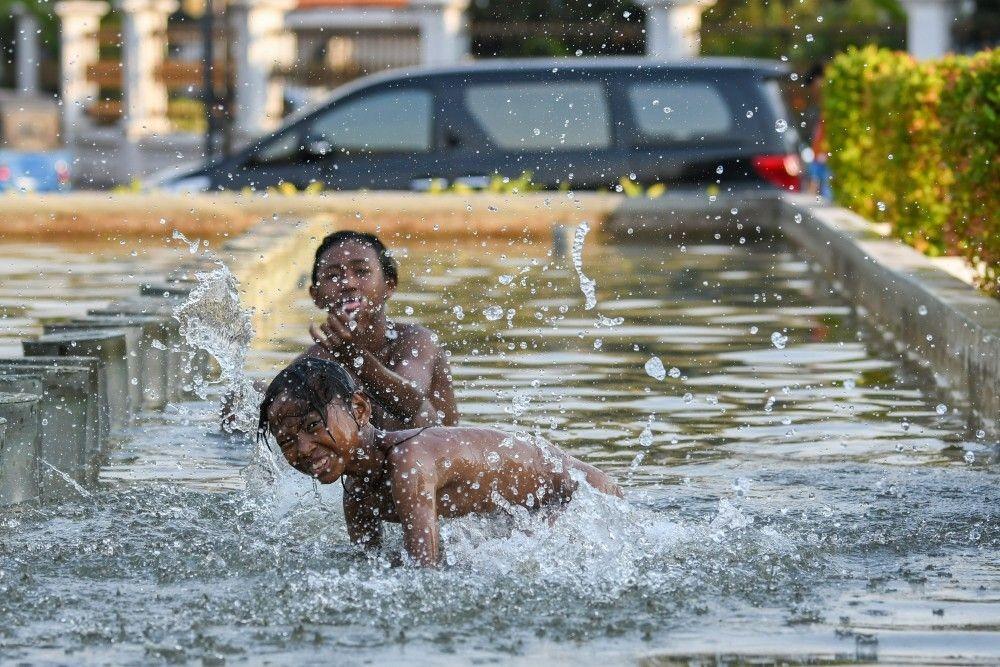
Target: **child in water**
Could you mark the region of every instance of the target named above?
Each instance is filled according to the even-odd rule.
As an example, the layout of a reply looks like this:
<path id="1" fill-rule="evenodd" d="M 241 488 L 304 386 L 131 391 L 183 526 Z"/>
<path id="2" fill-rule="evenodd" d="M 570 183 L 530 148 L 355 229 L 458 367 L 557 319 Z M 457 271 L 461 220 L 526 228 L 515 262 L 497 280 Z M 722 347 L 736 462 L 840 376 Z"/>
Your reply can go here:
<path id="1" fill-rule="evenodd" d="M 302 355 L 341 362 L 363 390 L 377 400 L 372 421 L 381 428 L 406 428 L 433 425 L 455 425 L 459 418 L 447 355 L 434 332 L 418 324 L 391 323 L 387 316 L 387 303 L 398 285 L 398 267 L 390 252 L 377 236 L 345 229 L 326 236 L 316 251 L 309 292 L 316 306 L 326 313 L 326 322 L 309 327 L 315 344 Z"/>
<path id="2" fill-rule="evenodd" d="M 268 387 L 260 408 L 259 437 L 274 436 L 286 460 L 297 470 L 327 484 L 343 479 L 343 507 L 350 540 L 368 550 L 380 546 L 383 520 L 401 523 L 406 551 L 418 565 L 436 566 L 441 555 L 438 518 L 488 513 L 505 504 L 537 509 L 567 504 L 582 481 L 607 494 L 621 496 L 621 489 L 603 472 L 572 457 L 540 439 L 516 439 L 496 430 L 467 427 L 427 427 L 394 431 L 378 431 L 371 423 L 371 402 L 339 363 L 305 356 L 280 372 Z"/>

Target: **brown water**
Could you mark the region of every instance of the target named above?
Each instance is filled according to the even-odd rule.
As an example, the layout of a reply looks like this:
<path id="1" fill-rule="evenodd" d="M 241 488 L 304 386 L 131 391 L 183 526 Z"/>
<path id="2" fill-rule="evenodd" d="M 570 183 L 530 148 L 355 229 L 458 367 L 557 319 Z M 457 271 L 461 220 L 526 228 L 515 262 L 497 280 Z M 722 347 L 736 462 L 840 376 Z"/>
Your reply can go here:
<path id="1" fill-rule="evenodd" d="M 252 448 L 244 439 L 213 436 L 214 406 L 207 402 L 173 406 L 163 415 L 152 415 L 103 472 L 104 483 L 92 496 L 0 518 L 0 646 L 8 659 L 90 662 L 208 661 L 466 664 L 471 660 L 510 663 L 674 663 L 739 656 L 774 661 L 1000 662 L 1000 492 L 996 448 L 966 428 L 962 405 L 950 405 L 787 248 L 779 246 L 588 247 L 582 271 L 596 282 L 597 307 L 586 311 L 579 277 L 569 261 L 555 267 L 538 247 L 511 244 L 504 252 L 411 244 L 400 249 L 404 277 L 391 309 L 395 320 L 423 322 L 438 332 L 451 352 L 464 421 L 535 431 L 615 475 L 627 487 L 627 503 L 585 496 L 552 528 L 521 516 L 449 521 L 444 536 L 449 565 L 439 571 L 417 571 L 359 557 L 345 540 L 338 488 L 319 488 L 287 468 L 244 470 Z M 307 323 L 316 314 L 305 295 L 267 314 L 282 325 L 280 337 L 258 341 L 250 357 L 249 372 L 266 378 L 308 344 Z M 669 374 L 657 381 L 643 369 L 654 355 Z"/>

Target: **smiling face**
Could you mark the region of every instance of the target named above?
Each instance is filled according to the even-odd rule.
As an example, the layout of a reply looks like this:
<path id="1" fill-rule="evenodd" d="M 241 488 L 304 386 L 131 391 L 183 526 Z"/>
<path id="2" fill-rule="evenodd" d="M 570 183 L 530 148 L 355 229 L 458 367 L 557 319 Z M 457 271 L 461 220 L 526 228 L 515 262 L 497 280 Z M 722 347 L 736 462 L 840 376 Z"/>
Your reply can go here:
<path id="1" fill-rule="evenodd" d="M 352 240 L 346 240 L 329 248 L 318 260 L 316 270 L 316 281 L 310 288 L 310 294 L 315 304 L 321 309 L 344 318 L 356 320 L 360 323 L 371 320 L 373 315 L 381 313 L 395 285 L 387 281 L 380 264 L 377 251 L 367 244 Z"/>
<path id="2" fill-rule="evenodd" d="M 327 405 L 325 419 L 306 402 L 282 394 L 272 403 L 267 412 L 269 427 L 285 458 L 292 467 L 324 484 L 335 482 L 359 454 L 363 455 L 360 426 L 368 422 L 370 407 L 365 398 L 359 394 L 353 395 L 350 409 L 341 399 L 335 399 Z"/>

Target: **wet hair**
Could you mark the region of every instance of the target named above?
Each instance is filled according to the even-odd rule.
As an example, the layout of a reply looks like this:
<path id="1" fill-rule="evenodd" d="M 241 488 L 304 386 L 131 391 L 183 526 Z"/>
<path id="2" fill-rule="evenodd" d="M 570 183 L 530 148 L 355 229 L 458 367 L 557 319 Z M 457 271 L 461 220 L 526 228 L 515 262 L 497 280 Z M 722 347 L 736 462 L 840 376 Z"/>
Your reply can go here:
<path id="1" fill-rule="evenodd" d="M 335 399 L 340 399 L 346 406 L 350 406 L 352 396 L 359 390 L 354 380 L 341 364 L 335 362 L 313 357 L 305 357 L 297 360 L 284 369 L 274 378 L 266 389 L 259 413 L 258 432 L 258 439 L 266 439 L 270 431 L 270 424 L 268 413 L 273 404 L 283 394 L 292 400 L 305 402 L 310 409 L 318 412 L 325 424 L 327 406 Z"/>
<path id="2" fill-rule="evenodd" d="M 313 286 L 317 284 L 319 264 L 324 254 L 333 247 L 342 243 L 352 241 L 368 246 L 376 251 L 385 281 L 398 285 L 398 265 L 388 249 L 378 237 L 372 234 L 350 230 L 344 230 L 330 234 L 324 238 L 316 251 L 311 277 Z"/>

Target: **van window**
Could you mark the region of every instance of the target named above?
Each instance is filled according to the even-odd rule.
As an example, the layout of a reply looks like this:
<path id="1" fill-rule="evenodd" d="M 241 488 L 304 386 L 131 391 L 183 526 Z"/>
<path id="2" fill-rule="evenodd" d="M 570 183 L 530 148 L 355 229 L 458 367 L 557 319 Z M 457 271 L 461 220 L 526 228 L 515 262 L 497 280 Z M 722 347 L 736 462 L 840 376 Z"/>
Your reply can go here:
<path id="1" fill-rule="evenodd" d="M 508 83 L 471 85 L 465 92 L 465 100 L 469 111 L 493 142 L 501 148 L 510 149 L 558 150 L 588 148 L 607 148 L 611 143 L 608 107 L 602 85 L 594 82 Z"/>
<path id="2" fill-rule="evenodd" d="M 257 164 L 272 164 L 293 161 L 299 156 L 300 136 L 298 132 L 289 131 L 276 137 L 263 145 L 254 152 L 251 157 L 252 161 Z"/>
<path id="3" fill-rule="evenodd" d="M 685 142 L 729 135 L 733 129 L 732 113 L 728 104 L 714 85 L 702 82 L 654 82 L 646 84 L 632 84 L 628 90 L 628 97 L 632 112 L 640 130 L 647 140 Z"/>
<path id="4" fill-rule="evenodd" d="M 420 89 L 389 90 L 372 94 L 338 104 L 313 120 L 307 132 L 307 142 L 326 141 L 332 148 L 355 152 L 416 152 L 429 151 L 432 146 L 432 92 Z"/>

